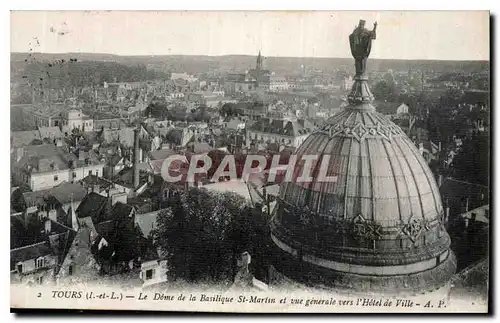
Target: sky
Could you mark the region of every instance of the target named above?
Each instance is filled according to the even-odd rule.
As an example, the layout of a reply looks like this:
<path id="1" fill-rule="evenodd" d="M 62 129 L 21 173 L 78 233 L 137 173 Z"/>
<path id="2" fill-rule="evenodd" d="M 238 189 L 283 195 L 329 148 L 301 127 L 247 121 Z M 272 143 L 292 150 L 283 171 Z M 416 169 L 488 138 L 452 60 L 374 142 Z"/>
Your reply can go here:
<path id="1" fill-rule="evenodd" d="M 58 53 L 70 52 L 105 53 L 123 55 L 208 55 L 213 56 L 234 54 L 255 55 L 261 49 L 263 56 L 288 57 L 350 57 L 348 37 L 360 19 L 366 20 L 366 27 L 372 29 L 374 21 L 378 22 L 377 37 L 372 46 L 371 58 L 394 59 L 479 60 L 489 60 L 489 12 L 482 11 L 286 11 L 109 11 L 11 11 L 11 52 L 35 52 Z"/>

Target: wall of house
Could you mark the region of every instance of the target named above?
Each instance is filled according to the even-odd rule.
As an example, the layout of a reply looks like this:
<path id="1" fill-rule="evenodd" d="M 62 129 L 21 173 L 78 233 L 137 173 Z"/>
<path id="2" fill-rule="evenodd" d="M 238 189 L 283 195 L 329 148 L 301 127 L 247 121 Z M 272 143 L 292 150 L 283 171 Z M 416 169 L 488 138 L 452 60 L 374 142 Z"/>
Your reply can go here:
<path id="1" fill-rule="evenodd" d="M 58 185 L 65 181 L 70 182 L 74 182 L 79 181 L 90 174 L 89 172 L 91 171 L 93 176 L 94 175 L 102 176 L 103 172 L 104 164 L 98 165 L 87 165 L 83 167 L 77 168 L 70 170 L 59 170 L 50 172 L 38 173 L 32 174 L 30 178 L 28 183 L 33 191 L 48 189 Z"/>
<path id="2" fill-rule="evenodd" d="M 252 131 L 247 131 L 247 146 L 248 148 L 253 140 L 259 140 L 260 142 L 261 138 L 265 142 L 269 140 L 272 142 L 281 143 L 283 139 L 284 140 L 284 144 L 288 145 L 292 145 L 295 144 L 295 140 L 296 138 L 289 136 L 281 136 L 281 135 L 265 133 Z M 255 136 L 257 136 L 257 139 L 255 139 Z"/>
<path id="3" fill-rule="evenodd" d="M 168 281 L 167 274 L 168 271 L 167 266 L 167 260 L 153 260 L 151 261 L 143 262 L 141 265 L 140 279 L 143 281 L 143 287 L 154 285 L 154 284 L 165 283 Z M 153 274 L 151 279 L 147 279 L 147 273 L 149 270 L 153 270 Z"/>
<path id="4" fill-rule="evenodd" d="M 27 274 L 20 274 L 15 271 L 11 272 L 11 284 L 42 285 L 48 285 L 54 283 L 54 268 L 50 267 L 43 270 L 34 271 Z"/>
<path id="5" fill-rule="evenodd" d="M 41 283 L 42 285 L 47 284 L 53 282 L 54 276 L 54 268 L 56 264 L 56 258 L 51 255 L 43 256 L 44 260 L 44 266 L 37 268 L 36 265 L 36 259 L 27 260 L 21 263 L 23 267 L 21 272 L 19 273 L 17 263 L 15 270 L 11 271 L 11 283 L 30 284 L 36 285 Z"/>
<path id="6" fill-rule="evenodd" d="M 57 277 L 57 281 L 64 284 L 90 281 L 98 278 L 98 266 L 90 250 L 91 229 L 87 228 L 80 228 L 77 233 L 63 261 Z M 70 274 L 70 266 L 72 270 Z"/>

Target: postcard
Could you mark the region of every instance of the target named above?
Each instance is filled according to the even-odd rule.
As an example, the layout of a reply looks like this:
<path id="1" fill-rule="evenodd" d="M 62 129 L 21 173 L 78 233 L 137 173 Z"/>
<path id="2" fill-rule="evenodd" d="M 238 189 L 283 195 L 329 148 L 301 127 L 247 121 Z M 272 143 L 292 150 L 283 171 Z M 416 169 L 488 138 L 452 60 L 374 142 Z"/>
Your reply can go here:
<path id="1" fill-rule="evenodd" d="M 10 162 L 11 184 L 10 307 L 13 312 L 27 309 L 110 310 L 255 313 L 489 313 L 490 175 L 490 13 L 483 11 L 11 11 L 11 139 Z"/>

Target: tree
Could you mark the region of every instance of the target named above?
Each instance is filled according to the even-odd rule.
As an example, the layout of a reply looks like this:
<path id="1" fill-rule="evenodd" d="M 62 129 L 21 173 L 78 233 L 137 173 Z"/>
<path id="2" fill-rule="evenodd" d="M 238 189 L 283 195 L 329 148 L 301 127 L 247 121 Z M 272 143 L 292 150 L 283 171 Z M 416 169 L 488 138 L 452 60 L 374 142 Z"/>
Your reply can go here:
<path id="1" fill-rule="evenodd" d="M 187 191 L 177 191 L 170 197 L 164 210 L 159 213 L 157 220 L 157 228 L 152 232 L 156 244 L 168 252 L 170 280 L 182 279 L 191 282 L 231 283 L 234 277 L 236 257 L 243 251 L 248 251 L 259 259 L 263 259 L 262 250 L 265 239 L 267 223 L 259 212 L 248 205 L 244 198 L 234 193 L 218 193 L 201 189 L 194 188 Z"/>
<path id="2" fill-rule="evenodd" d="M 374 85 L 373 90 L 373 94 L 378 100 L 389 101 L 394 101 L 397 97 L 397 89 L 394 83 L 390 83 L 386 81 L 379 81 Z"/>

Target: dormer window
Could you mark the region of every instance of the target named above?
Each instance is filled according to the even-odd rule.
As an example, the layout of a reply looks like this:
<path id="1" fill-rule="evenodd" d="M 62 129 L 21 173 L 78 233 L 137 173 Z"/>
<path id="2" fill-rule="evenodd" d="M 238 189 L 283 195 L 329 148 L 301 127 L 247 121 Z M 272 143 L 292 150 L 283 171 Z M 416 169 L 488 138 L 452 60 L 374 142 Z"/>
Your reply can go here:
<path id="1" fill-rule="evenodd" d="M 41 258 L 36 259 L 35 264 L 35 268 L 38 269 L 44 267 L 45 263 L 45 258 L 43 257 L 39 257 Z"/>

